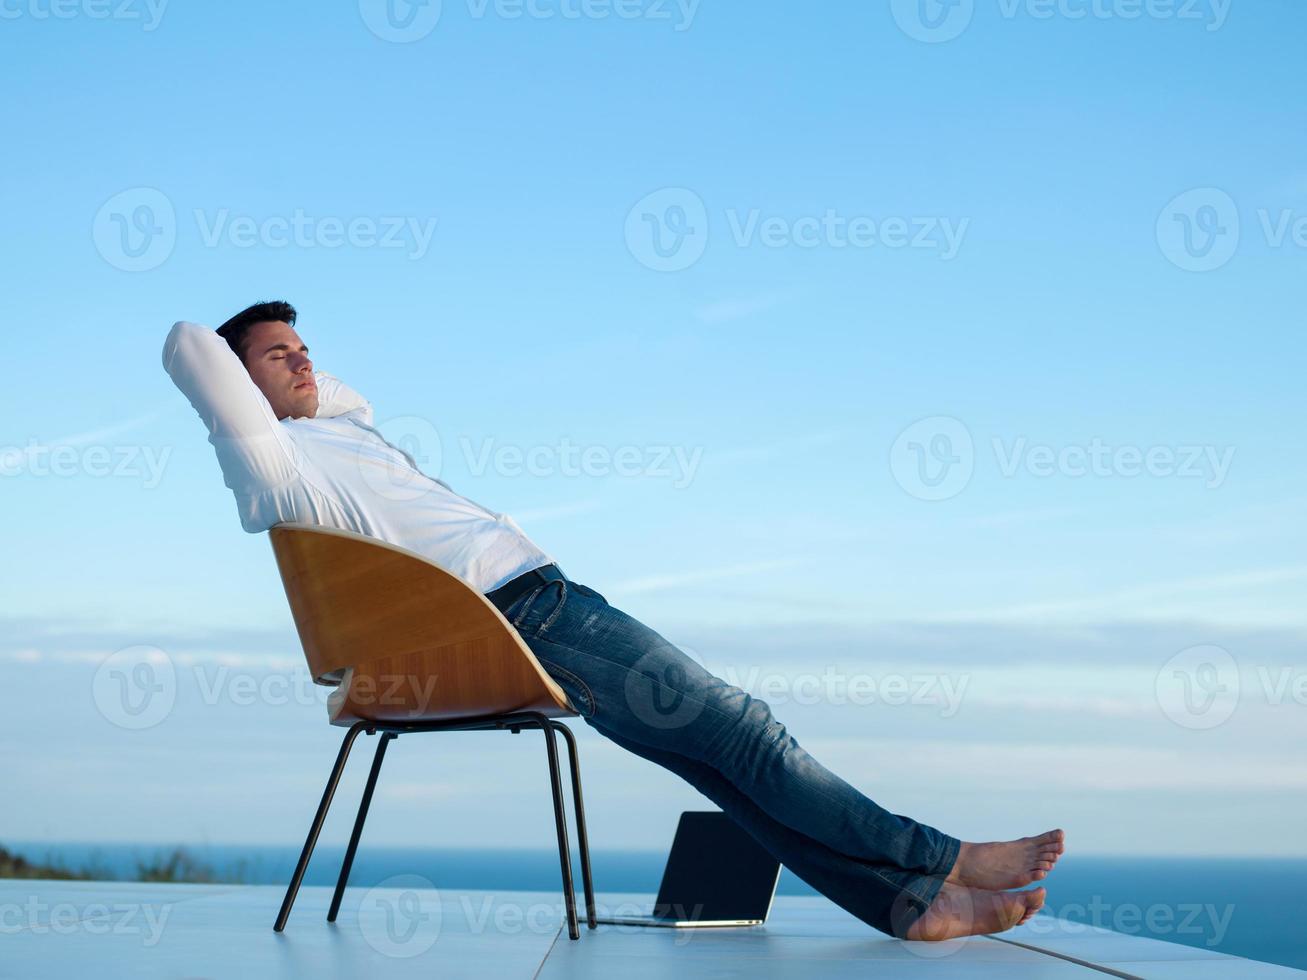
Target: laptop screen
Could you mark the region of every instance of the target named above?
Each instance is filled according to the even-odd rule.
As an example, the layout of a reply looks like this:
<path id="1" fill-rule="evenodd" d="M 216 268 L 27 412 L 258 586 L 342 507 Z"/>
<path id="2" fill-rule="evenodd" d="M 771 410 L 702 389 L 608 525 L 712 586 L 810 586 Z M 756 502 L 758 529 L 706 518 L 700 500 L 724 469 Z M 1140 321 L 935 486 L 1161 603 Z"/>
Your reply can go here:
<path id="1" fill-rule="evenodd" d="M 767 918 L 780 871 L 780 863 L 752 837 L 723 812 L 689 812 L 681 815 L 653 912 L 655 917 L 708 921 Z"/>

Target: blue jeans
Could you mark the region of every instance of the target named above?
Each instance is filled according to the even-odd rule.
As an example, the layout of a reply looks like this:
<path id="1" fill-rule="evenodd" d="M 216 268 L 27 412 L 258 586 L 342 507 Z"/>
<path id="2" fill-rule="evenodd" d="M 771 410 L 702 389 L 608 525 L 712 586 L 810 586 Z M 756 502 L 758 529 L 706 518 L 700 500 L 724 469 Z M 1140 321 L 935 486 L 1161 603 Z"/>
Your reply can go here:
<path id="1" fill-rule="evenodd" d="M 653 630 L 612 606 L 598 592 L 563 577 L 554 577 L 501 609 L 550 675 L 562 687 L 587 724 L 626 749 L 681 776 L 737 822 L 793 873 L 872 927 L 900 938 L 933 900 L 956 859 L 961 842 L 910 818 L 890 813 L 815 761 L 773 716 L 767 704 L 710 673 Z"/>

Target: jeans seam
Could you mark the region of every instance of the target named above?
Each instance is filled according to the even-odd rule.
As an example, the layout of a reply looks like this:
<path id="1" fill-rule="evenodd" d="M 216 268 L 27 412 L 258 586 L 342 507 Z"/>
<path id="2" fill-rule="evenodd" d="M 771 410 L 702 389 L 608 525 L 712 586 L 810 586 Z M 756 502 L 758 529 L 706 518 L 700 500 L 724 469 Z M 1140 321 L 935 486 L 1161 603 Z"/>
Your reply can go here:
<path id="1" fill-rule="evenodd" d="M 956 863 L 961 843 L 960 839 L 944 834 L 940 831 L 942 854 L 937 866 L 941 868 L 937 875 L 942 878 L 946 877 L 953 869 Z"/>
<path id="2" fill-rule="evenodd" d="M 520 627 L 535 600 L 543 590 L 547 583 L 538 586 L 528 594 L 527 600 L 518 614 L 514 619 L 512 624 L 516 630 Z"/>
<path id="3" fill-rule="evenodd" d="M 933 901 L 933 897 L 929 899 L 918 890 L 916 882 L 900 883 L 890 879 L 874 868 L 866 869 L 889 888 L 900 893 L 907 893 L 927 906 Z M 928 879 L 934 876 L 919 876 Z"/>
<path id="4" fill-rule="evenodd" d="M 543 636 L 553 624 L 558 619 L 562 612 L 566 603 L 568 595 L 568 582 L 564 579 L 555 580 L 560 586 L 560 598 L 556 607 L 549 616 L 541 625 L 537 631 L 536 636 Z M 543 588 L 555 582 L 550 582 L 541 588 Z"/>
<path id="5" fill-rule="evenodd" d="M 572 672 L 556 665 L 542 663 L 547 673 L 554 674 L 561 674 L 568 678 L 580 688 L 589 704 L 590 708 L 589 714 L 582 717 L 593 716 L 597 707 L 597 703 L 592 690 L 586 682 Z"/>
<path id="6" fill-rule="evenodd" d="M 908 931 L 925 913 L 934 902 L 944 884 L 944 876 L 922 875 L 915 880 L 901 885 L 886 878 L 874 869 L 872 873 L 891 888 L 910 896 L 914 901 L 909 913 L 898 922 L 889 921 L 887 932 L 899 938 L 906 938 Z"/>

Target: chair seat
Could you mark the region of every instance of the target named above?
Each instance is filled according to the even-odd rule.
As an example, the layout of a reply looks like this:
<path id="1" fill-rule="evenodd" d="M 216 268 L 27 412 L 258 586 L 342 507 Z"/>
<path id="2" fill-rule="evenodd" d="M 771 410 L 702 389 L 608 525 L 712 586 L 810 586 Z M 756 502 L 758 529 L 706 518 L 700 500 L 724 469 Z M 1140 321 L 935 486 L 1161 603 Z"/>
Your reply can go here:
<path id="1" fill-rule="evenodd" d="M 392 721 L 448 721 L 527 711 L 560 718 L 579 714 L 563 690 L 546 672 L 514 628 L 485 596 L 459 577 L 411 551 L 349 531 L 301 524 L 279 524 L 270 530 L 271 542 L 306 659 L 316 682 L 340 686 L 328 701 L 329 721 L 343 727 L 359 720 Z"/>
<path id="2" fill-rule="evenodd" d="M 478 699 L 475 694 L 460 698 L 456 709 L 443 708 L 434 695 L 428 701 L 421 686 L 404 688 L 408 680 L 430 682 L 430 676 L 411 672 L 414 668 L 394 667 L 374 662 L 361 669 L 347 668 L 339 686 L 328 696 L 328 713 L 331 725 L 346 727 L 360 720 L 401 723 L 473 721 L 509 714 L 530 711 L 552 718 L 576 717 L 580 714 L 559 688 L 562 704 L 542 698 L 523 698 L 521 704 L 510 704 L 502 697 Z M 387 687 L 399 682 L 400 690 L 388 693 Z"/>

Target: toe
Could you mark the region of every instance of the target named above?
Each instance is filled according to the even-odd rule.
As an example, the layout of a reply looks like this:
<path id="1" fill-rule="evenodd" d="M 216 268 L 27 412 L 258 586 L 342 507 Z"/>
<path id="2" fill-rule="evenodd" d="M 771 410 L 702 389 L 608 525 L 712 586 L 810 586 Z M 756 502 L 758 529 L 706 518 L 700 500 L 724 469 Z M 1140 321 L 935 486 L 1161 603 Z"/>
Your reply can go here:
<path id="1" fill-rule="evenodd" d="M 1042 887 L 1019 893 L 1009 893 L 1019 900 L 1021 904 L 1019 912 L 1016 917 L 1015 925 L 1025 924 L 1042 906 L 1044 897 L 1044 891 Z"/>

